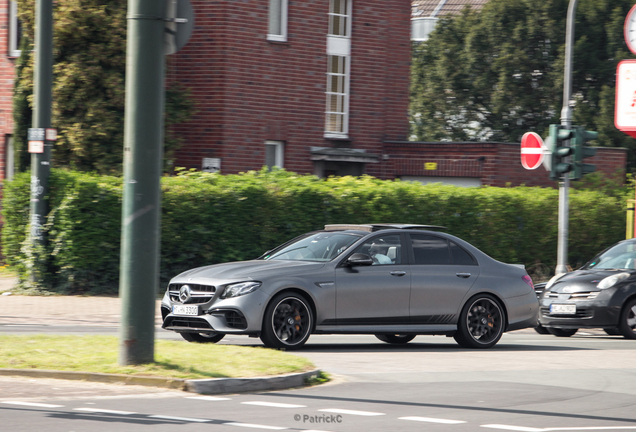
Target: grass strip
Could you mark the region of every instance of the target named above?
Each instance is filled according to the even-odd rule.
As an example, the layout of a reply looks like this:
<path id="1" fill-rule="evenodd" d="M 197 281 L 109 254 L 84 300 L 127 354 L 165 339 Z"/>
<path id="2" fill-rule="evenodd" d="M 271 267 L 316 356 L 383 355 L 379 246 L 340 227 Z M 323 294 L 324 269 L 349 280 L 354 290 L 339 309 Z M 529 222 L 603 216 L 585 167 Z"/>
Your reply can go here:
<path id="1" fill-rule="evenodd" d="M 308 371 L 315 368 L 311 362 L 304 358 L 284 352 L 260 347 L 249 347 L 226 345 L 189 343 L 184 341 L 155 340 L 154 362 L 135 366 L 120 366 L 117 362 L 119 347 L 119 339 L 114 336 L 0 335 L 0 368 L 31 369 L 126 374 L 137 376 L 151 376 L 188 379 L 215 378 L 239 378 L 275 375 Z"/>

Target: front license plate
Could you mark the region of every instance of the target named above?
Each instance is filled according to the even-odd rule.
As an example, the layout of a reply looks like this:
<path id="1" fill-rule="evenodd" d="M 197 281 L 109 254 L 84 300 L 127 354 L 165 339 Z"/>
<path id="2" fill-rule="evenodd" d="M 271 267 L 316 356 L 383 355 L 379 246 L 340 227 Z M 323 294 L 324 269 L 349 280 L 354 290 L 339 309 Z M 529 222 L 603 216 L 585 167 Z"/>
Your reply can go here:
<path id="1" fill-rule="evenodd" d="M 172 313 L 176 315 L 186 315 L 195 316 L 199 315 L 199 310 L 198 306 L 184 305 L 173 305 Z"/>
<path id="2" fill-rule="evenodd" d="M 576 305 L 572 304 L 551 304 L 550 307 L 550 313 L 553 314 L 576 314 Z"/>

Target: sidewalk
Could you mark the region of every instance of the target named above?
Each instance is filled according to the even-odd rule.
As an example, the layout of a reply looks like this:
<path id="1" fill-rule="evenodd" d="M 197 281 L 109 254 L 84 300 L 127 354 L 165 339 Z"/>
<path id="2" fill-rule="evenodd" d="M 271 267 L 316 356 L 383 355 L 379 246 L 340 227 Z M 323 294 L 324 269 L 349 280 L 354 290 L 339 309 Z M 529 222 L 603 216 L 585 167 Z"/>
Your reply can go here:
<path id="1" fill-rule="evenodd" d="M 121 300 L 116 297 L 72 296 L 27 296 L 11 294 L 11 290 L 17 281 L 12 278 L 0 278 L 0 324 L 33 324 L 91 326 L 98 326 L 117 327 L 120 321 L 121 311 Z M 156 300 L 156 325 L 161 326 L 160 300 Z"/>

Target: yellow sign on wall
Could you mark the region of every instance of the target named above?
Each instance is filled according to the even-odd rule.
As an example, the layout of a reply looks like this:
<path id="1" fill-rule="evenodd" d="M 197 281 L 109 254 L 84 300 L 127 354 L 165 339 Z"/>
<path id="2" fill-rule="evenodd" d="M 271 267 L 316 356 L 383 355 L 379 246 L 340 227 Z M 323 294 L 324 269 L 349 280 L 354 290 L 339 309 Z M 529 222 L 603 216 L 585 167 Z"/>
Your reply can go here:
<path id="1" fill-rule="evenodd" d="M 427 170 L 437 170 L 437 163 L 435 162 L 428 162 L 424 164 L 424 169 Z"/>

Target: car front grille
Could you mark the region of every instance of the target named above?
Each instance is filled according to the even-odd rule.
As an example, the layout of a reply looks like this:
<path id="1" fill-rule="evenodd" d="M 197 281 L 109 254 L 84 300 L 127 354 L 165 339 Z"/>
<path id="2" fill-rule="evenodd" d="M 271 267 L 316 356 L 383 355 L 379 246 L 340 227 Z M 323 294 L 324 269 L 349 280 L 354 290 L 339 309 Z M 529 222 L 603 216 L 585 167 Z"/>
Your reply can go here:
<path id="1" fill-rule="evenodd" d="M 589 292 L 582 292 L 572 293 L 568 295 L 566 294 L 561 294 L 554 292 L 550 292 L 546 293 L 545 298 L 554 299 L 558 299 L 560 298 L 564 300 L 593 300 L 599 295 L 599 291 L 591 291 Z"/>
<path id="2" fill-rule="evenodd" d="M 239 329 L 247 329 L 247 321 L 243 315 L 236 311 L 226 311 L 225 316 L 228 327 Z"/>
<path id="3" fill-rule="evenodd" d="M 216 287 L 212 286 L 195 284 L 169 284 L 169 292 L 170 300 L 175 303 L 183 303 L 179 297 L 181 288 L 185 285 L 189 285 L 191 294 L 189 300 L 186 301 L 187 304 L 201 304 L 206 303 L 212 300 L 216 292 Z"/>
<path id="4" fill-rule="evenodd" d="M 177 328 L 184 329 L 182 328 L 201 329 L 212 329 L 211 325 L 204 319 L 193 317 L 189 317 L 174 316 L 166 318 L 162 327 L 167 328 Z"/>
<path id="5" fill-rule="evenodd" d="M 568 319 L 569 318 L 580 319 L 593 318 L 593 310 L 590 308 L 577 306 L 576 313 L 574 314 L 550 314 L 550 307 L 541 307 L 540 311 L 541 311 L 542 316 L 550 318 Z"/>

